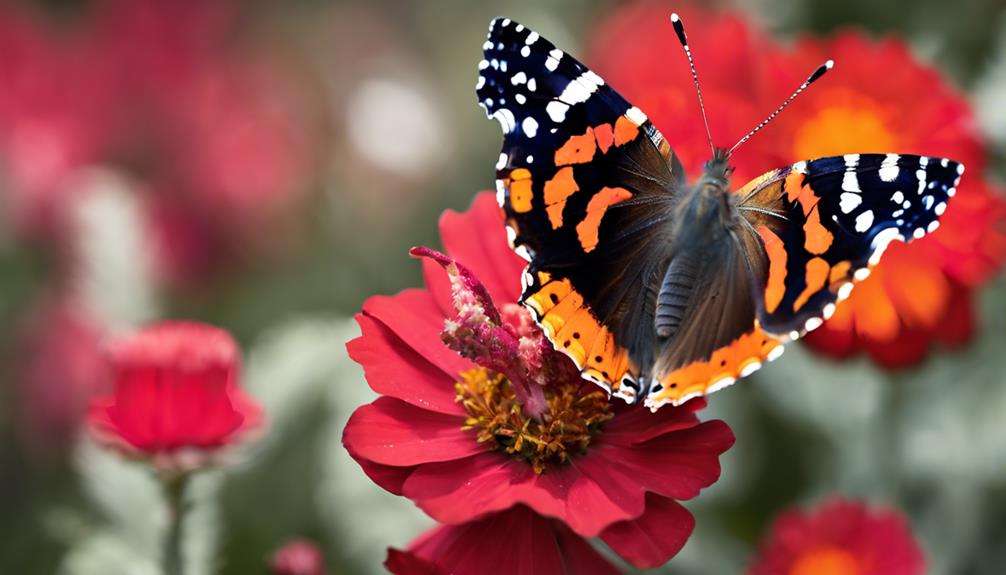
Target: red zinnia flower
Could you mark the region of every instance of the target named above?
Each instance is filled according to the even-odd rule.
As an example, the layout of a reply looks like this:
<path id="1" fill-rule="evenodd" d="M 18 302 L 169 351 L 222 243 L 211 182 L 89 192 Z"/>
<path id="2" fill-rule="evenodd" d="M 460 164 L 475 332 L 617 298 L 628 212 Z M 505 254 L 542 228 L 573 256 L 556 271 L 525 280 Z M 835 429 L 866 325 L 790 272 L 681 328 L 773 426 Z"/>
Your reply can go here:
<path id="1" fill-rule="evenodd" d="M 756 559 L 748 570 L 749 575 L 921 575 L 925 570 L 925 560 L 922 552 L 903 516 L 893 509 L 872 509 L 861 503 L 836 499 L 807 512 L 796 510 L 785 513 L 776 520 Z"/>
<path id="2" fill-rule="evenodd" d="M 502 231 L 502 215 L 491 193 L 479 195 L 468 213 L 445 213 L 439 230 L 450 257 L 471 267 L 472 272 L 442 254 L 422 249 L 427 290 L 411 289 L 392 297 L 370 297 L 357 317 L 363 335 L 348 344 L 349 355 L 363 366 L 370 386 L 384 397 L 358 409 L 345 428 L 344 445 L 374 481 L 393 493 L 406 496 L 438 521 L 457 525 L 523 503 L 542 516 L 558 518 L 583 537 L 601 536 L 615 551 L 639 567 L 662 564 L 679 550 L 692 530 L 693 518 L 676 500 L 690 499 L 719 478 L 718 456 L 734 442 L 729 427 L 719 421 L 700 423 L 694 413 L 705 405 L 701 400 L 656 413 L 609 403 L 601 390 L 582 380 L 569 361 L 550 346 L 524 309 L 516 304 L 522 263 L 507 246 Z M 433 260 L 448 268 L 449 279 Z M 499 310 L 493 302 L 506 302 Z"/>
<path id="3" fill-rule="evenodd" d="M 270 572 L 274 575 L 324 575 L 326 571 L 324 557 L 318 546 L 313 542 L 307 539 L 296 539 L 288 542 L 275 553 L 270 561 Z"/>
<path id="4" fill-rule="evenodd" d="M 134 456 L 152 459 L 161 468 L 172 471 L 184 471 L 201 465 L 220 449 L 236 443 L 242 435 L 260 426 L 262 419 L 261 409 L 238 385 L 239 349 L 227 331 L 207 325 L 191 322 L 165 322 L 144 329 L 111 345 L 108 356 L 114 375 L 113 394 L 94 400 L 89 416 L 90 426 L 98 440 Z"/>
<path id="5" fill-rule="evenodd" d="M 893 367 L 916 363 L 926 356 L 931 342 L 960 343 L 969 339 L 974 321 L 971 292 L 997 272 L 1006 257 L 1006 206 L 999 191 L 984 182 L 985 150 L 977 132 L 972 110 L 962 95 L 952 89 L 938 71 L 917 61 L 903 42 L 894 38 L 874 42 L 852 31 L 824 40 L 805 39 L 777 61 L 777 74 L 790 77 L 777 83 L 776 98 L 816 61 L 829 57 L 837 62 L 831 77 L 813 88 L 762 137 L 775 146 L 778 165 L 804 158 L 868 151 L 898 151 L 955 158 L 969 169 L 937 232 L 909 245 L 894 244 L 868 279 L 857 286 L 849 300 L 839 305 L 834 317 L 806 340 L 814 348 L 838 357 L 864 349 L 880 364 Z"/>
<path id="6" fill-rule="evenodd" d="M 465 524 L 440 526 L 429 531 L 410 544 L 408 551 L 389 549 L 385 567 L 394 575 L 479 575 L 483 573 L 537 573 L 561 575 L 614 575 L 620 572 L 589 544 L 559 521 L 543 517 L 523 506 L 518 506 L 509 510 L 492 514 L 478 520 Z"/>
<path id="7" fill-rule="evenodd" d="M 731 14 L 715 15 L 694 8 L 684 13 L 702 81 L 714 139 L 718 145 L 729 145 L 758 122 L 825 60 L 832 57 L 837 65 L 827 78 L 816 84 L 733 158 L 735 187 L 770 169 L 823 156 L 863 152 L 903 152 L 955 158 L 969 169 L 937 232 L 909 245 L 893 244 L 871 276 L 854 290 L 851 298 L 838 307 L 834 317 L 806 338 L 810 346 L 834 356 L 845 356 L 863 349 L 884 366 L 902 366 L 922 360 L 934 340 L 954 344 L 968 340 L 974 322 L 971 292 L 997 271 L 1006 258 L 1006 206 L 1000 194 L 984 181 L 985 152 L 969 104 L 936 70 L 917 61 L 901 40 L 871 41 L 852 31 L 825 40 L 806 38 L 789 51 L 768 40 L 758 28 Z M 618 11 L 594 33 L 597 70 L 613 85 L 648 114 L 694 175 L 709 153 L 687 65 L 667 18 L 673 6 L 662 2 L 643 2 Z"/>

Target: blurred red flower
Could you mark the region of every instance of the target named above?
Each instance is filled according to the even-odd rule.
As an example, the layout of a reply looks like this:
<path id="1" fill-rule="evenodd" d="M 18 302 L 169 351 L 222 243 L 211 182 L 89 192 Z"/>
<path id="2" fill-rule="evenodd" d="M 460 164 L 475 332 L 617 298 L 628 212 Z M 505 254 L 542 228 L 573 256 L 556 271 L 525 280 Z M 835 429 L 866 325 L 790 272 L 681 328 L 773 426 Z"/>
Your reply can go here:
<path id="1" fill-rule="evenodd" d="M 748 575 L 920 575 L 925 572 L 924 556 L 905 518 L 893 509 L 870 508 L 860 502 L 834 499 L 808 511 L 792 510 L 783 514 L 775 521 L 758 554 L 749 567 Z"/>
<path id="2" fill-rule="evenodd" d="M 95 398 L 88 417 L 90 429 L 100 442 L 119 449 L 130 455 L 150 459 L 160 468 L 171 471 L 183 471 L 203 465 L 220 449 L 235 444 L 245 435 L 262 424 L 262 410 L 239 386 L 239 350 L 232 337 L 225 331 L 212 326 L 191 322 L 162 322 L 115 341 L 109 346 L 108 357 L 113 374 L 114 389 L 109 395 Z"/>
<path id="3" fill-rule="evenodd" d="M 718 145 L 729 145 L 757 123 L 828 57 L 837 65 L 825 80 L 815 85 L 733 157 L 735 186 L 776 167 L 823 156 L 860 152 L 901 152 L 950 157 L 965 163 L 968 171 L 937 232 L 911 245 L 893 244 L 881 263 L 823 327 L 806 337 L 810 347 L 839 358 L 865 349 L 881 366 L 896 367 L 916 363 L 926 356 L 932 342 L 959 344 L 969 340 L 973 325 L 972 292 L 999 270 L 1006 257 L 1006 205 L 1000 192 L 985 181 L 985 145 L 978 135 L 971 107 L 937 70 L 918 61 L 900 39 L 872 40 L 852 31 L 825 38 L 805 38 L 788 50 L 766 38 L 763 32 L 737 15 L 712 13 L 691 7 L 684 10 L 665 2 L 640 2 L 618 10 L 603 21 L 594 34 L 594 63 L 603 76 L 650 116 L 694 175 L 709 152 L 686 62 L 666 17 L 677 8 L 687 23 L 706 97 L 712 132 Z"/>
<path id="4" fill-rule="evenodd" d="M 4 87 L 0 94 L 0 174 L 3 180 L 4 214 L 17 234 L 36 240 L 62 240 L 74 190 L 63 184 L 73 171 L 96 161 L 102 153 L 106 138 L 105 128 L 115 105 L 113 95 L 107 88 L 109 82 L 108 69 L 99 61 L 89 61 L 82 39 L 74 34 L 61 34 L 57 27 L 48 27 L 28 9 L 11 2 L 0 5 L 0 50 L 4 54 L 0 67 Z"/>
<path id="5" fill-rule="evenodd" d="M 969 169 L 936 232 L 910 245 L 894 244 L 868 279 L 857 286 L 849 300 L 839 305 L 834 317 L 806 339 L 814 349 L 839 357 L 864 349 L 882 366 L 897 367 L 916 363 L 926 356 L 932 342 L 959 344 L 969 340 L 975 319 L 971 292 L 997 272 L 1006 258 L 1006 205 L 1001 192 L 984 181 L 986 149 L 979 137 L 971 107 L 937 70 L 916 60 L 905 43 L 894 38 L 874 42 L 855 32 L 846 32 L 827 39 L 804 39 L 775 63 L 781 82 L 776 83 L 774 98 L 781 98 L 787 84 L 797 83 L 801 71 L 830 56 L 837 64 L 829 79 L 813 88 L 770 128 L 762 139 L 775 144 L 779 165 L 793 160 L 865 151 L 900 151 L 953 158 L 963 162 Z"/>
<path id="6" fill-rule="evenodd" d="M 356 410 L 345 429 L 344 446 L 375 482 L 393 493 L 406 496 L 438 521 L 457 525 L 522 503 L 541 515 L 560 519 L 582 537 L 601 536 L 616 552 L 640 568 L 661 565 L 680 550 L 693 528 L 693 517 L 676 501 L 690 499 L 719 477 L 718 457 L 734 443 L 732 433 L 722 421 L 699 422 L 694 413 L 705 406 L 700 400 L 656 413 L 609 403 L 602 391 L 582 380 L 566 358 L 554 350 L 517 302 L 522 261 L 507 247 L 502 231 L 502 215 L 491 193 L 479 194 L 468 213 L 446 212 L 440 222 L 441 237 L 450 257 L 421 249 L 427 289 L 409 289 L 397 295 L 370 297 L 357 317 L 363 335 L 347 345 L 351 357 L 363 366 L 369 385 L 383 397 Z M 450 271 L 446 276 L 434 260 Z"/>
<path id="7" fill-rule="evenodd" d="M 313 541 L 306 539 L 296 539 L 288 542 L 275 552 L 269 563 L 270 573 L 274 575 L 324 575 L 326 571 L 324 556 L 320 548 Z"/>
<path id="8" fill-rule="evenodd" d="M 6 89 L 0 95 L 0 169 L 4 214 L 21 237 L 60 245 L 73 240 L 69 216 L 80 193 L 65 182 L 78 170 L 97 165 L 126 172 L 142 187 L 160 278 L 174 285 L 195 285 L 232 264 L 286 249 L 286 233 L 261 233 L 265 230 L 284 230 L 296 208 L 302 205 L 312 164 L 305 98 L 276 62 L 242 44 L 239 29 L 240 6 L 234 2 L 177 2 L 102 0 L 90 6 L 73 25 L 49 26 L 43 14 L 10 3 L 0 7 L 0 47 L 6 56 L 0 66 Z"/>
<path id="9" fill-rule="evenodd" d="M 107 379 L 106 365 L 101 354 L 100 343 L 103 333 L 102 327 L 73 297 L 51 300 L 47 299 L 27 319 L 25 326 L 18 335 L 18 413 L 25 443 L 41 450 L 57 450 L 70 444 L 74 440 L 87 411 L 88 404 Z"/>
<path id="10" fill-rule="evenodd" d="M 411 543 L 407 551 L 389 549 L 385 567 L 394 575 L 479 575 L 489 572 L 501 574 L 518 573 L 536 573 L 560 575 L 617 575 L 620 571 L 595 550 L 590 544 L 559 521 L 543 517 L 524 506 L 516 506 L 506 511 L 498 512 L 468 523 L 440 526 L 432 529 Z"/>

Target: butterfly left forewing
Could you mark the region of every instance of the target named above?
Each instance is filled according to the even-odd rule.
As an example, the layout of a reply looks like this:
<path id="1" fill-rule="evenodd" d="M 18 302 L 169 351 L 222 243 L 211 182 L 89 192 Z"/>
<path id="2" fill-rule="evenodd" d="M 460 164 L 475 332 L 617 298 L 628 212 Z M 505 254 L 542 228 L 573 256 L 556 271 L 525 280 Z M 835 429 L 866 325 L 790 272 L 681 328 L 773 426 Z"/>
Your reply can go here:
<path id="1" fill-rule="evenodd" d="M 746 205 L 759 211 L 744 211 L 747 220 L 761 237 L 768 262 L 768 273 L 755 298 L 759 305 L 758 323 L 766 332 L 790 339 L 794 339 L 817 327 L 832 314 L 837 303 L 848 296 L 855 282 L 866 278 L 891 241 L 912 241 L 934 231 L 960 180 L 964 166 L 949 159 L 899 154 L 849 154 L 796 163 L 791 167 L 770 172 L 738 192 L 747 199 Z"/>
<path id="2" fill-rule="evenodd" d="M 668 218 L 666 209 L 683 174 L 663 138 L 640 110 L 631 105 L 591 70 L 531 30 L 506 18 L 492 21 L 479 68 L 478 97 L 488 116 L 500 122 L 504 138 L 497 167 L 497 193 L 505 214 L 508 236 L 516 252 L 528 261 L 522 300 L 556 348 L 568 354 L 586 378 L 632 400 L 639 362 L 629 361 L 630 351 L 636 359 L 649 350 L 652 331 L 639 328 L 653 324 L 645 287 L 662 258 L 666 243 L 660 241 L 660 224 Z"/>

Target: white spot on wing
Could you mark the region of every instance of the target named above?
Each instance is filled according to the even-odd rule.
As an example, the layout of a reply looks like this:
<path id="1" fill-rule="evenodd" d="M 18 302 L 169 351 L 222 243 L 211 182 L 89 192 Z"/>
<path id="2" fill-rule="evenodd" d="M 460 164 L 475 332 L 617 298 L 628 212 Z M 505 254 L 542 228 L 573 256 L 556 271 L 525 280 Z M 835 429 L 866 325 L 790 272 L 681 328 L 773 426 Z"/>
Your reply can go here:
<path id="1" fill-rule="evenodd" d="M 557 48 L 549 52 L 549 54 L 545 62 L 545 66 L 547 70 L 552 71 L 556 70 L 564 54 L 562 51 Z"/>
<path id="2" fill-rule="evenodd" d="M 537 132 L 538 127 L 538 123 L 534 118 L 529 116 L 525 118 L 522 122 L 522 128 L 525 134 L 529 138 L 534 138 Z"/>
<path id="3" fill-rule="evenodd" d="M 779 358 L 783 354 L 784 350 L 784 346 L 778 345 L 771 350 L 770 350 L 766 356 L 766 359 L 770 362 L 775 360 Z"/>
<path id="4" fill-rule="evenodd" d="M 565 119 L 565 115 L 569 107 L 566 103 L 559 101 L 551 101 L 546 107 L 546 111 L 554 123 L 562 123 Z"/>
<path id="5" fill-rule="evenodd" d="M 510 134 L 516 126 L 516 120 L 513 113 L 509 110 L 505 108 L 499 108 L 492 116 L 499 122 L 504 133 Z"/>
<path id="6" fill-rule="evenodd" d="M 847 282 L 838 288 L 837 297 L 838 301 L 842 301 L 848 298 L 851 293 L 853 288 L 853 284 L 851 282 Z"/>
<path id="7" fill-rule="evenodd" d="M 862 198 L 858 193 L 843 192 L 840 197 L 840 208 L 843 213 L 847 214 L 851 212 L 862 203 Z"/>
<path id="8" fill-rule="evenodd" d="M 638 126 L 643 124 L 648 120 L 647 116 L 637 107 L 633 106 L 625 112 L 625 116 L 631 121 Z"/>
<path id="9" fill-rule="evenodd" d="M 753 361 L 744 366 L 740 372 L 740 377 L 746 377 L 750 375 L 756 371 L 761 368 L 762 364 L 758 361 Z"/>
<path id="10" fill-rule="evenodd" d="M 899 158 L 899 154 L 887 154 L 881 164 L 879 171 L 879 176 L 882 181 L 891 182 L 897 178 L 899 171 L 897 164 Z"/>
<path id="11" fill-rule="evenodd" d="M 521 71 L 511 76 L 511 83 L 515 86 L 526 82 L 527 78 L 525 72 Z"/>
<path id="12" fill-rule="evenodd" d="M 872 210 L 866 210 L 857 216 L 855 222 L 855 231 L 862 233 L 868 231 L 872 225 L 874 220 L 874 215 Z"/>
<path id="13" fill-rule="evenodd" d="M 507 165 L 508 157 L 505 153 L 501 153 L 497 162 L 495 166 L 497 170 L 501 170 Z"/>
<path id="14" fill-rule="evenodd" d="M 869 259 L 870 265 L 877 265 L 891 241 L 897 240 L 904 241 L 903 237 L 897 228 L 886 228 L 878 233 L 873 239 L 871 243 L 871 248 L 873 252 Z"/>

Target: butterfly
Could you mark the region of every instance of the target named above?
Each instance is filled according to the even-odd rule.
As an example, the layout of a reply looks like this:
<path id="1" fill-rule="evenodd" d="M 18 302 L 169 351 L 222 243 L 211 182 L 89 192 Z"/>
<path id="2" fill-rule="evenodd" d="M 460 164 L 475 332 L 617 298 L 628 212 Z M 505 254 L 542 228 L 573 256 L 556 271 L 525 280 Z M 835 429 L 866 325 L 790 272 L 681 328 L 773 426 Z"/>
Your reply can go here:
<path id="1" fill-rule="evenodd" d="M 808 160 L 772 170 L 736 189 L 731 185 L 730 155 L 834 65 L 830 60 L 813 72 L 788 99 L 730 149 L 713 147 L 695 66 L 680 17 L 670 18 L 689 63 L 712 154 L 698 178 L 688 178 L 672 148 L 642 110 L 630 104 L 593 71 L 527 27 L 502 17 L 491 22 L 475 88 L 481 108 L 503 128 L 503 146 L 496 167 L 496 187 L 510 245 L 528 264 L 522 276 L 522 302 L 554 346 L 573 361 L 584 377 L 632 404 L 641 401 L 652 410 L 720 390 L 781 355 L 785 344 L 820 326 L 879 261 L 890 241 L 911 241 L 934 231 L 963 174 L 964 166 L 950 159 L 904 154 L 852 154 Z"/>

